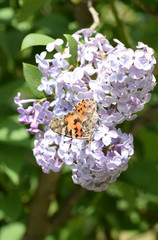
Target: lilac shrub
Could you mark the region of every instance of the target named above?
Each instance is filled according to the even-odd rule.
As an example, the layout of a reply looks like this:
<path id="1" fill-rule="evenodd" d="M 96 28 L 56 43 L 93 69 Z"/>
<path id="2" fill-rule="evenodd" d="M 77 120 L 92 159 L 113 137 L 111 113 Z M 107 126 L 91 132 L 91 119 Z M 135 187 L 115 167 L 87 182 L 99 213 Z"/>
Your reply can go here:
<path id="1" fill-rule="evenodd" d="M 70 64 L 70 47 L 67 43 L 66 48 L 62 48 L 64 42 L 62 39 L 58 39 L 46 46 L 46 51 L 36 55 L 36 60 L 39 69 L 43 75 L 38 90 L 44 92 L 46 97 L 42 99 L 36 99 L 20 100 L 20 92 L 15 98 L 15 102 L 18 106 L 19 118 L 19 122 L 30 125 L 27 131 L 35 135 L 35 139 L 33 152 L 37 162 L 45 173 L 52 171 L 57 172 L 65 165 L 71 168 L 73 182 L 89 190 L 102 191 L 108 187 L 108 183 L 115 181 L 122 171 L 126 170 L 128 166 L 128 162 L 134 152 L 133 145 L 133 138 L 131 134 L 123 133 L 115 126 L 127 120 L 131 120 L 135 118 L 137 112 L 142 110 L 145 104 L 150 100 L 151 96 L 150 92 L 156 84 L 155 78 L 152 73 L 156 62 L 153 49 L 139 41 L 135 51 L 125 47 L 122 43 L 115 39 L 114 40 L 116 46 L 114 48 L 105 37 L 101 34 L 89 29 L 82 29 L 71 36 L 77 41 L 77 60 L 75 65 Z M 73 139 L 64 136 L 60 136 L 49 128 L 49 123 L 52 118 L 56 118 L 71 111 L 75 105 L 83 99 L 94 99 L 97 103 L 97 111 L 99 116 L 95 131 L 91 142 L 88 146 L 85 140 Z M 47 58 L 47 53 L 52 53 L 52 59 Z M 26 108 L 22 107 L 26 103 L 32 103 Z"/>

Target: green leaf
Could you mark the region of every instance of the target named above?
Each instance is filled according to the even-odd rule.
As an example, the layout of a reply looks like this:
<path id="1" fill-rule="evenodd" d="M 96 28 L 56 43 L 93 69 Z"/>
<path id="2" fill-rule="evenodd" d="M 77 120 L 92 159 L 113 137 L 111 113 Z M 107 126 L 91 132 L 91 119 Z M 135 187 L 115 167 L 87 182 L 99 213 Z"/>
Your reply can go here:
<path id="1" fill-rule="evenodd" d="M 6 102 L 11 98 L 13 98 L 16 90 L 24 85 L 24 81 L 12 81 L 14 82 L 10 82 L 1 86 L 0 91 L 0 105 L 4 104 L 4 102 Z"/>
<path id="2" fill-rule="evenodd" d="M 158 195 L 157 179 L 158 177 L 158 169 L 156 163 L 156 162 L 151 161 L 151 159 L 148 160 L 144 159 L 138 159 L 136 162 L 131 165 L 130 166 L 126 172 L 124 172 L 124 176 L 126 180 L 127 181 L 134 186 L 141 189 L 142 190 L 146 193 L 149 193 L 153 194 Z"/>
<path id="3" fill-rule="evenodd" d="M 28 147 L 30 147 L 29 133 L 25 131 L 25 130 L 21 124 L 19 124 L 18 120 L 18 116 L 16 115 L 11 117 L 10 117 L 0 120 L 0 141 L 4 142 L 5 143 L 10 143 L 10 144 Z"/>
<path id="4" fill-rule="evenodd" d="M 29 87 L 34 95 L 34 96 L 38 98 L 42 98 L 45 97 L 44 93 L 37 90 L 38 87 L 41 83 L 41 79 L 43 76 L 43 75 L 36 66 L 30 64 L 24 63 L 23 64 L 23 69 L 24 75 Z"/>
<path id="5" fill-rule="evenodd" d="M 51 42 L 52 42 L 56 41 L 52 38 L 48 36 L 43 34 L 31 33 L 32 34 L 28 34 L 24 39 L 21 46 L 21 50 L 23 50 L 30 47 L 35 46 L 40 46 L 40 45 L 44 46 Z"/>
<path id="6" fill-rule="evenodd" d="M 5 7 L 7 8 L 1 8 L 0 11 L 0 20 L 6 22 L 12 21 L 11 20 L 14 16 L 14 12 L 13 8 L 9 7 Z"/>
<path id="7" fill-rule="evenodd" d="M 19 183 L 20 178 L 19 174 L 24 166 L 27 160 L 28 154 L 29 153 L 28 148 L 22 146 L 10 145 L 6 143 L 4 144 L 1 143 L 1 144 L 0 165 L 0 171 L 5 173 L 9 178 L 14 185 L 18 185 Z M 31 148 L 30 151 L 31 153 Z"/>
<path id="8" fill-rule="evenodd" d="M 49 13 L 41 16 L 40 18 L 36 18 L 36 20 L 34 23 L 35 30 L 36 29 L 40 29 L 41 32 L 53 37 L 54 38 L 63 38 L 63 33 L 65 32 L 69 32 L 69 27 L 68 27 L 70 22 L 69 21 L 69 16 L 68 16 L 65 14 L 58 12 L 54 12 L 56 11 Z"/>
<path id="9" fill-rule="evenodd" d="M 0 169 L 0 170 L 6 174 L 12 182 L 14 185 L 18 185 L 19 183 L 19 176 L 16 172 L 9 168 L 4 164 L 5 165 L 1 164 Z"/>
<path id="10" fill-rule="evenodd" d="M 69 43 L 70 52 L 71 56 L 69 59 L 70 66 L 71 65 L 75 66 L 77 65 L 78 51 L 78 46 L 76 41 L 72 36 L 68 34 L 64 34 L 65 38 L 66 38 L 68 43 Z"/>
<path id="11" fill-rule="evenodd" d="M 1 144 L 1 148 L 0 161 L 3 166 L 7 166 L 7 168 L 11 169 L 15 172 L 19 173 L 23 167 L 27 157 L 26 151 L 27 151 L 28 153 L 28 149 L 26 150 L 26 149 L 27 145 L 25 148 L 23 146 L 15 145 L 10 145 L 6 143 L 2 145 L 2 142 Z"/>
<path id="12" fill-rule="evenodd" d="M 49 2 L 46 0 L 25 0 L 23 1 L 23 5 L 22 7 L 19 11 L 18 17 L 19 21 L 22 21 L 26 19 L 37 12 L 46 2 Z"/>
<path id="13" fill-rule="evenodd" d="M 4 218 L 6 219 L 6 221 L 10 220 L 8 221 L 14 221 L 18 218 L 22 211 L 22 202 L 20 197 L 17 191 L 15 191 L 8 194 L 9 195 L 3 196 L 0 200 L 0 210 L 1 208 L 4 214 Z"/>
<path id="14" fill-rule="evenodd" d="M 141 130 L 137 137 L 138 140 L 141 141 L 143 149 L 142 148 L 143 152 L 143 153 L 146 159 L 150 159 L 156 161 L 157 161 L 158 157 L 157 145 L 158 141 L 158 133 L 155 127 L 152 131 L 152 129 L 154 125 L 152 124 L 151 124 L 148 126 L 149 130 L 144 128 L 144 129 Z"/>
<path id="15" fill-rule="evenodd" d="M 0 234 L 1 240 L 11 239 L 12 240 L 17 240 L 21 239 L 24 234 L 25 230 L 25 228 L 24 224 L 17 222 L 13 222 L 15 223 L 12 223 L 2 227 L 1 229 L 1 233 Z"/>

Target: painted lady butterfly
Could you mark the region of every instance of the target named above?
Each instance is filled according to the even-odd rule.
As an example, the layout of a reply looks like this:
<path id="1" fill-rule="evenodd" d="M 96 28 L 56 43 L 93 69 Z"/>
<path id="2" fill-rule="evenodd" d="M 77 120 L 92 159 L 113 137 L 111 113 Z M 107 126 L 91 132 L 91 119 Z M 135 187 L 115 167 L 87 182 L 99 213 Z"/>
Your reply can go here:
<path id="1" fill-rule="evenodd" d="M 51 120 L 49 126 L 51 130 L 61 135 L 72 138 L 81 139 L 90 141 L 93 135 L 96 123 L 98 119 L 98 115 L 96 111 L 97 105 L 96 101 L 93 99 L 85 99 L 78 103 L 71 112 L 68 112 L 67 114 L 55 119 Z"/>

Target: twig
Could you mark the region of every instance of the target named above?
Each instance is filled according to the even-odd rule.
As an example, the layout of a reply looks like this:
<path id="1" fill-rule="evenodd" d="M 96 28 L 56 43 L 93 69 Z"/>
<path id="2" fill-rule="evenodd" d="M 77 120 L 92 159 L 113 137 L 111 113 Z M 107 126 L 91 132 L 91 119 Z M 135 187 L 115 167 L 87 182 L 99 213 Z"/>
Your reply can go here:
<path id="1" fill-rule="evenodd" d="M 59 173 L 52 173 L 46 174 L 42 173 L 40 177 L 38 187 L 30 207 L 30 211 L 27 226 L 26 232 L 22 240 L 36 240 L 34 239 L 42 240 L 44 239 L 46 235 L 46 231 L 48 223 L 48 216 L 47 216 L 50 203 L 55 197 L 58 184 L 59 177 Z"/>
<path id="2" fill-rule="evenodd" d="M 84 195 L 86 193 L 86 189 L 83 188 L 79 186 L 77 186 L 70 196 L 69 195 L 68 199 L 64 200 L 63 204 L 62 204 L 57 212 L 50 218 L 49 225 L 47 225 L 47 234 L 49 234 L 54 230 L 61 224 L 65 222 L 69 218 L 70 212 L 72 209 L 79 201 Z"/>
<path id="3" fill-rule="evenodd" d="M 146 12 L 153 16 L 154 18 L 158 19 L 158 14 L 154 11 L 148 7 L 144 5 L 144 3 L 139 0 L 131 0 L 136 4 L 142 9 Z"/>
<path id="4" fill-rule="evenodd" d="M 127 37 L 125 33 L 123 24 L 119 17 L 117 10 L 114 3 L 114 0 L 110 0 L 110 2 L 111 8 L 117 24 L 119 33 L 120 33 L 120 37 L 121 36 L 123 41 L 126 46 L 126 47 L 130 47 L 128 42 Z"/>
<path id="5" fill-rule="evenodd" d="M 133 136 L 136 136 L 140 130 L 149 124 L 153 122 L 154 122 L 158 121 L 158 104 L 152 106 L 141 115 L 141 117 L 140 117 L 136 120 L 135 120 L 129 129 L 128 132 L 132 133 Z"/>
<path id="6" fill-rule="evenodd" d="M 97 26 L 99 26 L 100 23 L 99 16 L 98 12 L 96 11 L 92 5 L 92 0 L 88 0 L 87 4 L 89 12 L 91 13 L 92 17 L 94 22 L 93 23 L 90 27 L 90 29 L 94 30 Z"/>

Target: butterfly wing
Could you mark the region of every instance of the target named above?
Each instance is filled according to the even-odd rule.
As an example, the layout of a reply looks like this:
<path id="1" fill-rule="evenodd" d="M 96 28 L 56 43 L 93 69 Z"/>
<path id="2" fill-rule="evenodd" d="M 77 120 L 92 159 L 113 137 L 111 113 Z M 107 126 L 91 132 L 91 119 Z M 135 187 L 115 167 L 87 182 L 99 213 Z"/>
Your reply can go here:
<path id="1" fill-rule="evenodd" d="M 85 99 L 87 100 L 83 100 L 76 105 L 72 112 L 70 112 L 63 116 L 59 118 L 52 120 L 51 121 L 49 125 L 52 131 L 53 131 L 61 135 L 72 138 L 76 138 L 85 140 L 87 139 L 91 139 L 94 132 L 94 130 L 96 123 L 98 119 L 98 115 L 96 111 L 96 103 L 97 102 L 92 99 Z"/>
<path id="2" fill-rule="evenodd" d="M 82 122 L 82 129 L 83 133 L 82 137 L 88 139 L 92 139 L 92 137 L 94 133 L 96 124 L 98 119 L 98 115 L 97 112 L 95 112 L 91 115 L 87 117 L 89 118 L 87 120 Z"/>
<path id="3" fill-rule="evenodd" d="M 96 101 L 93 99 L 87 99 L 83 100 L 79 103 L 78 103 L 74 109 L 74 110 L 78 115 L 81 120 L 82 133 L 82 137 L 79 138 L 82 139 L 91 139 L 93 135 L 98 118 L 98 115 L 96 111 L 97 105 Z"/>
<path id="4" fill-rule="evenodd" d="M 53 131 L 61 135 L 72 138 L 78 138 L 82 137 L 82 128 L 81 121 L 79 117 L 76 113 L 77 112 L 73 111 L 59 118 L 52 120 L 51 121 L 49 125 L 49 126 L 51 129 Z"/>

